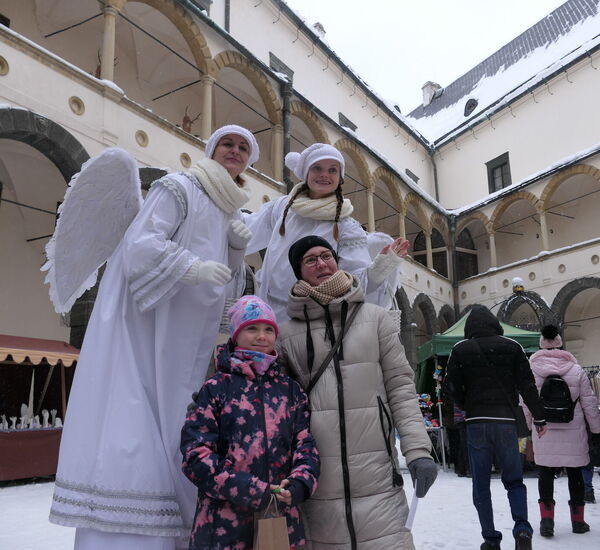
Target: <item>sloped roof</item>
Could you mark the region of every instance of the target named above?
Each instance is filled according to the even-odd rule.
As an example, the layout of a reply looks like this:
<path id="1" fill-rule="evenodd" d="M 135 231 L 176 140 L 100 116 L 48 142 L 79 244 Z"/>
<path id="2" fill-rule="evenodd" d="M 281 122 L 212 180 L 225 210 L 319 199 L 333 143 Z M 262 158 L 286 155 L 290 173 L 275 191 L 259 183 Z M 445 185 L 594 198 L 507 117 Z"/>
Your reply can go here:
<path id="1" fill-rule="evenodd" d="M 466 121 L 475 119 L 503 97 L 525 84 L 532 87 L 540 82 L 536 75 L 569 56 L 569 60 L 585 55 L 600 37 L 600 0 L 569 0 L 445 88 L 426 106 L 421 105 L 412 111 L 407 118 L 428 140 L 435 141 L 451 132 Z M 478 105 L 468 117 L 463 114 L 468 99 L 477 99 Z M 581 47 L 587 43 L 589 47 Z"/>

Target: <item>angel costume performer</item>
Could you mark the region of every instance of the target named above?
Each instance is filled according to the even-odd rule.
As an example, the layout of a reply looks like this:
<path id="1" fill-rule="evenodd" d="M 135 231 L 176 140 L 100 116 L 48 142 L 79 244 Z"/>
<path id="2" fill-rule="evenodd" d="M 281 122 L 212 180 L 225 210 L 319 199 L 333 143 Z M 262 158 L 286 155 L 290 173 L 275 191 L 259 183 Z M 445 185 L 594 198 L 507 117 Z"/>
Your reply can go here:
<path id="1" fill-rule="evenodd" d="M 253 235 L 246 249 L 247 255 L 267 248 L 260 270 L 255 274 L 259 285 L 258 295 L 272 307 L 280 324 L 288 320 L 287 305 L 289 292 L 296 280 L 288 260 L 288 252 L 293 243 L 308 235 L 316 235 L 331 243 L 336 243 L 334 229 L 337 224 L 339 236 L 336 248 L 339 269 L 349 272 L 357 278 L 365 292 L 367 302 L 374 303 L 388 309 L 392 304 L 393 294 L 399 284 L 401 259 L 394 254 L 378 254 L 383 247 L 394 241 L 385 233 L 367 233 L 356 220 L 351 217 L 353 206 L 349 199 L 340 199 L 341 206 L 335 194 L 321 198 L 310 198 L 302 189 L 304 182 L 300 182 L 286 195 L 263 205 L 258 213 L 243 214 L 245 222 Z M 330 145 L 316 143 L 300 153 L 290 153 L 285 157 L 286 165 L 291 168 L 299 179 L 306 180 L 309 167 L 324 159 L 338 160 L 343 177 L 345 161 L 340 152 Z M 291 200 L 291 206 L 286 214 L 285 232 L 282 236 L 279 231 L 284 217 L 284 213 Z"/>
<path id="2" fill-rule="evenodd" d="M 134 548 L 169 550 L 186 543 L 194 517 L 196 490 L 180 471 L 179 436 L 191 395 L 202 384 L 216 337 L 227 291 L 234 295 L 235 279 L 227 287 L 203 282 L 193 285 L 184 284 L 182 278 L 199 259 L 231 265 L 234 254 L 228 243 L 228 229 L 233 219 L 240 219 L 239 208 L 249 199 L 249 193 L 237 185 L 222 165 L 208 158 L 197 163 L 190 173 L 171 173 L 155 182 L 141 208 L 108 262 L 86 334 L 72 388 L 62 440 L 50 521 L 77 528 L 76 547 L 81 536 L 82 547 L 115 550 Z M 251 158 L 258 155 L 258 146 L 252 149 Z M 240 264 L 236 280 L 243 280 Z"/>

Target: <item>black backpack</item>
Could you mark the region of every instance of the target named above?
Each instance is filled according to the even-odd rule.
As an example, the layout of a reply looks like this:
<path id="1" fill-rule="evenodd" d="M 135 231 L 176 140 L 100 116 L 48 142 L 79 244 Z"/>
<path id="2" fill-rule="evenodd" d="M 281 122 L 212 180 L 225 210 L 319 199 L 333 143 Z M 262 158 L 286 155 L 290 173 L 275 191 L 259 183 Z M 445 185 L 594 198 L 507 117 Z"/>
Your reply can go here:
<path id="1" fill-rule="evenodd" d="M 544 408 L 546 421 L 554 423 L 568 423 L 572 421 L 574 417 L 574 410 L 577 400 L 573 401 L 568 385 L 562 377 L 558 375 L 551 375 L 546 378 L 541 388 L 540 395 Z"/>

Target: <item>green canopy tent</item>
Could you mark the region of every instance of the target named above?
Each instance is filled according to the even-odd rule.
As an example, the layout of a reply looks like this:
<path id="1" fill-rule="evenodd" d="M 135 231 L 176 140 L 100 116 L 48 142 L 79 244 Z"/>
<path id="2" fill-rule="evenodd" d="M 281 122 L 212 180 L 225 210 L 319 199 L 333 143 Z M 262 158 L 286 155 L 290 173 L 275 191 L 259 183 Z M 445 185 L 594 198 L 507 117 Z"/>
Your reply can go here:
<path id="1" fill-rule="evenodd" d="M 440 380 L 453 346 L 458 342 L 464 339 L 464 329 L 470 310 L 452 326 L 443 333 L 434 335 L 430 341 L 417 348 L 417 357 L 418 365 L 415 378 L 416 390 L 418 394 L 429 394 L 433 399 L 435 395 L 432 408 L 436 408 L 440 429 L 441 440 L 439 444 L 444 471 L 446 470 L 446 458 L 443 403 L 440 395 L 441 391 Z M 539 349 L 539 343 L 540 333 L 525 330 L 500 322 L 503 329 L 504 335 L 515 340 L 521 344 L 526 353 L 533 353 Z M 439 365 L 441 372 L 435 373 Z"/>

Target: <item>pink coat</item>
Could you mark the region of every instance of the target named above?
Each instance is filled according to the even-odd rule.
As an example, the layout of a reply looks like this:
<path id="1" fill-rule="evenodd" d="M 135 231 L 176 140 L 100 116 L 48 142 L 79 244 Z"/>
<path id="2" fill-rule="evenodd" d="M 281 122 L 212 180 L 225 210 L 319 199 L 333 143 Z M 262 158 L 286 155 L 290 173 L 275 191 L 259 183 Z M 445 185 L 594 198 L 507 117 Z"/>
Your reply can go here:
<path id="1" fill-rule="evenodd" d="M 574 412 L 574 419 L 569 423 L 547 423 L 548 429 L 546 434 L 540 438 L 534 429 L 532 433 L 533 447 L 536 465 L 552 467 L 581 467 L 589 464 L 588 443 L 588 437 L 586 427 L 586 420 L 593 433 L 600 433 L 600 413 L 598 407 L 598 402 L 587 376 L 572 354 L 566 351 L 557 349 L 542 349 L 531 356 L 530 361 L 537 387 L 539 392 L 546 377 L 550 375 L 560 375 L 567 382 L 573 400 L 578 399 Z M 531 415 L 524 405 L 524 410 L 529 424 L 531 424 Z"/>

